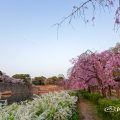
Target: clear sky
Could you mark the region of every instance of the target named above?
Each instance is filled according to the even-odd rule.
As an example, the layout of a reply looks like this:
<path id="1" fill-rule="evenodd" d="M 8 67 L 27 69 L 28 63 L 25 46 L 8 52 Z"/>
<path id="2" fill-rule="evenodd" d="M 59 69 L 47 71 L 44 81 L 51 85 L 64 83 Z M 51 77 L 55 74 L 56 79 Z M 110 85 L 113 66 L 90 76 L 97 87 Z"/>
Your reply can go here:
<path id="1" fill-rule="evenodd" d="M 63 17 L 67 15 L 71 12 L 73 5 L 77 5 L 81 0 L 0 0 L 0 59 L 0 69 L 8 75 L 12 75 L 16 73 L 27 73 L 32 75 L 30 76 L 39 76 L 43 75 L 48 77 L 54 75 L 63 74 L 66 76 L 67 71 L 71 66 L 70 59 L 75 57 L 79 55 L 88 49 L 95 51 L 95 50 L 100 51 L 107 49 L 115 45 L 115 43 L 120 41 L 120 37 L 119 33 L 115 33 L 113 30 L 114 22 L 114 8 L 110 13 L 106 10 L 105 12 L 99 12 L 96 16 L 95 24 L 94 26 L 90 23 L 86 25 L 84 23 L 81 19 L 74 19 L 71 26 L 67 22 L 60 27 L 59 32 L 59 36 L 57 40 L 57 34 L 56 27 L 51 26 L 59 21 Z M 89 11 L 86 16 L 90 14 Z"/>

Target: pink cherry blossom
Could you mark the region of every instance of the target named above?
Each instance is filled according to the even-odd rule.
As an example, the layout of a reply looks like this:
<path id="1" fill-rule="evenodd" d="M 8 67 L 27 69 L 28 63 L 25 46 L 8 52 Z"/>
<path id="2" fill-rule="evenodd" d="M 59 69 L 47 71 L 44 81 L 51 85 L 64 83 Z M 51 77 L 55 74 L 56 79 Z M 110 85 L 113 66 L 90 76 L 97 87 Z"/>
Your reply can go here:
<path id="1" fill-rule="evenodd" d="M 117 86 L 117 82 L 114 79 L 113 72 L 115 68 L 120 68 L 120 53 L 114 54 L 111 50 L 107 50 L 103 52 L 99 53 L 95 52 L 94 53 L 88 50 L 89 51 L 87 51 L 79 56 L 78 57 L 77 59 L 72 59 L 74 60 L 73 65 L 74 65 L 69 73 L 69 88 L 74 89 L 82 89 L 91 86 L 96 86 L 100 89 L 102 90 L 103 94 L 105 89 L 108 89 L 109 86 L 113 87 Z"/>

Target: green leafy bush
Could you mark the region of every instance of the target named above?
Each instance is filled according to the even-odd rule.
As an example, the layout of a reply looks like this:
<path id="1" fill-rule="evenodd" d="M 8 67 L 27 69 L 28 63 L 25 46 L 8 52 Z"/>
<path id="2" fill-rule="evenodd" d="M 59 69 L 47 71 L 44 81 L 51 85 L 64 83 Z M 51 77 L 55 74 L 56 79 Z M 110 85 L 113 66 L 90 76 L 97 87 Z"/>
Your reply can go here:
<path id="1" fill-rule="evenodd" d="M 90 93 L 86 91 L 80 91 L 79 94 L 81 94 L 84 98 L 89 100 L 96 104 L 97 106 L 97 110 L 99 115 L 102 116 L 103 120 L 120 120 L 120 100 L 112 100 L 105 98 L 103 98 L 100 94 L 96 93 Z"/>
<path id="2" fill-rule="evenodd" d="M 78 96 L 78 91 L 76 90 L 69 90 L 68 92 L 70 96 Z"/>
<path id="3" fill-rule="evenodd" d="M 32 84 L 37 85 L 45 85 L 45 83 L 46 77 L 42 76 L 38 77 L 36 77 L 32 80 Z"/>
<path id="4" fill-rule="evenodd" d="M 71 120 L 79 120 L 79 107 L 77 107 L 72 113 L 72 117 L 68 119 Z M 76 104 L 76 106 L 77 106 L 77 105 Z"/>
<path id="5" fill-rule="evenodd" d="M 103 98 L 100 94 L 96 93 L 90 93 L 86 91 L 80 91 L 80 94 L 85 98 L 91 101 L 96 104 L 98 104 L 98 100 L 101 98 Z"/>
<path id="6" fill-rule="evenodd" d="M 97 107 L 99 115 L 100 114 L 107 119 L 112 120 L 120 120 L 120 100 L 111 100 L 107 99 L 103 98 L 105 99 L 99 99 L 98 102 L 98 106 Z"/>

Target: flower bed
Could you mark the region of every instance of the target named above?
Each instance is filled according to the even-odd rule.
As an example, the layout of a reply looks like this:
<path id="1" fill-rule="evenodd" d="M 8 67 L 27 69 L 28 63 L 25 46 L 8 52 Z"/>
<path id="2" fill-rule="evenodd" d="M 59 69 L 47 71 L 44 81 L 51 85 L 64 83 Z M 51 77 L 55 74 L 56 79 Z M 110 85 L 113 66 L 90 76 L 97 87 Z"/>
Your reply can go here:
<path id="1" fill-rule="evenodd" d="M 2 108 L 1 107 L 0 114 L 0 120 L 71 120 L 72 117 L 74 119 L 73 115 L 76 115 L 76 107 L 77 97 L 73 96 L 70 96 L 67 92 L 63 91 L 59 93 L 58 92 L 45 94 L 40 96 L 38 96 L 32 101 L 28 101 L 22 102 L 19 104 L 15 103 L 9 106 Z"/>

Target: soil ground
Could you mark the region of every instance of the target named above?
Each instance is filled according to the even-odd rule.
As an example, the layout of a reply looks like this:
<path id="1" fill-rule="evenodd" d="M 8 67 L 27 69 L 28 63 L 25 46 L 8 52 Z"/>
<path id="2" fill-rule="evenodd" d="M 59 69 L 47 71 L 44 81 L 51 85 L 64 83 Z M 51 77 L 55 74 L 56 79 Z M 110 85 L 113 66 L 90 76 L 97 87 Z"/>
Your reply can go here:
<path id="1" fill-rule="evenodd" d="M 102 120 L 102 119 L 98 117 L 97 112 L 96 106 L 92 103 L 87 100 L 86 100 L 82 98 L 81 98 L 79 103 L 80 111 L 80 115 L 79 115 L 81 119 L 79 120 Z"/>

